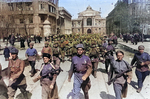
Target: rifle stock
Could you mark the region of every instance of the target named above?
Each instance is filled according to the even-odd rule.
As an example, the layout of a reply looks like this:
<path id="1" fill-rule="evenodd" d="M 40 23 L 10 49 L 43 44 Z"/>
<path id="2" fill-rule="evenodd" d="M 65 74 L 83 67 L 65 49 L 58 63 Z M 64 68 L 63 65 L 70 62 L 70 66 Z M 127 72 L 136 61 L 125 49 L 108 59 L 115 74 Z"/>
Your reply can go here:
<path id="1" fill-rule="evenodd" d="M 137 66 L 134 66 L 130 69 L 129 69 L 125 71 L 120 74 L 117 75 L 109 81 L 107 83 L 108 85 L 112 85 L 110 84 L 112 83 L 118 78 L 122 76 L 124 75 L 122 74 L 129 72 L 133 70 L 131 69 Z"/>

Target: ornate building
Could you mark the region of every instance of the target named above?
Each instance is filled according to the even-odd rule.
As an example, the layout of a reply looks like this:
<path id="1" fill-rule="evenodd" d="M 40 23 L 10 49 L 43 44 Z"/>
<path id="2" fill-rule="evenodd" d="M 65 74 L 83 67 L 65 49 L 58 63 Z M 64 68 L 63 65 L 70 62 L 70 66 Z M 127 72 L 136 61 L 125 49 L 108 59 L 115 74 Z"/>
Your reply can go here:
<path id="1" fill-rule="evenodd" d="M 63 7 L 59 7 L 58 12 L 58 16 L 59 18 L 57 20 L 57 34 L 60 34 L 58 33 L 63 34 L 71 34 L 72 32 L 72 26 L 71 19 L 72 17 L 70 13 Z"/>
<path id="2" fill-rule="evenodd" d="M 51 34 L 55 34 L 57 31 L 57 14 L 58 4 L 58 0 L 1 0 L 0 3 L 0 33 L 3 34 L 13 33 L 33 35 L 33 34 L 36 35 L 47 36 Z"/>
<path id="3" fill-rule="evenodd" d="M 75 33 L 95 33 L 106 34 L 106 19 L 101 17 L 101 12 L 93 10 L 92 7 L 88 6 L 86 10 L 78 14 L 78 18 L 77 19 L 73 19 L 72 22 L 72 32 Z"/>

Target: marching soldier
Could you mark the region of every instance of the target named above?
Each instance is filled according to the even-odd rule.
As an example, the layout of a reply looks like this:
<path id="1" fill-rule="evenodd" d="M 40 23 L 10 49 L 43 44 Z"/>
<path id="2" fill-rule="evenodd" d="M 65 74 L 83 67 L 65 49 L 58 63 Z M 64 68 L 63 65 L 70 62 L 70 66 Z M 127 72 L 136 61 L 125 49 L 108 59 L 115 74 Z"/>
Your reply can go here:
<path id="1" fill-rule="evenodd" d="M 50 46 L 49 48 L 49 43 L 47 42 L 45 42 L 45 48 L 44 46 L 41 52 L 43 56 L 43 53 L 47 53 L 51 55 L 52 57 L 52 50 Z"/>
<path id="2" fill-rule="evenodd" d="M 106 73 L 108 73 L 108 69 L 110 62 L 110 56 L 113 56 L 113 51 L 115 51 L 115 49 L 112 45 L 112 41 L 110 40 L 108 40 L 108 45 L 106 47 L 105 59 L 105 63 Z"/>
<path id="3" fill-rule="evenodd" d="M 68 80 L 70 83 L 71 79 L 71 78 L 74 72 L 74 82 L 73 89 L 74 99 L 80 99 L 80 96 L 79 98 L 81 87 L 84 93 L 85 99 L 89 99 L 88 90 L 89 90 L 91 86 L 89 76 L 91 74 L 92 70 L 92 65 L 89 57 L 84 55 L 83 56 L 84 51 L 84 47 L 83 44 L 79 44 L 76 46 L 77 50 L 77 55 L 72 58 L 72 62 L 71 67 L 69 72 L 69 76 Z"/>
<path id="4" fill-rule="evenodd" d="M 135 71 L 138 81 L 138 87 L 137 91 L 139 94 L 143 86 L 143 83 L 146 77 L 149 73 L 148 69 L 149 69 L 148 65 L 150 62 L 150 57 L 148 53 L 144 52 L 145 47 L 142 45 L 141 44 L 138 48 L 138 52 L 136 53 L 135 54 L 133 60 L 132 59 L 131 64 L 132 66 L 135 62 L 137 66 L 136 69 L 136 71 Z"/>
<path id="5" fill-rule="evenodd" d="M 97 77 L 96 72 L 97 74 L 97 69 L 99 61 L 99 53 L 96 48 L 96 44 L 94 43 L 93 42 L 91 48 L 89 52 L 89 56 L 91 60 L 93 69 L 92 74 L 95 78 Z"/>
<path id="6" fill-rule="evenodd" d="M 15 93 L 18 87 L 23 94 L 24 98 L 25 99 L 29 99 L 27 98 L 27 94 L 26 87 L 27 89 L 26 81 L 25 77 L 23 73 L 24 71 L 25 65 L 24 61 L 18 58 L 18 50 L 16 48 L 12 47 L 10 51 L 11 55 L 11 58 L 13 58 L 9 60 L 8 71 L 9 80 L 8 91 L 8 96 L 9 98 L 7 99 L 14 99 Z"/>
<path id="7" fill-rule="evenodd" d="M 59 72 L 55 70 L 59 68 L 51 63 L 51 55 L 47 53 L 44 53 L 43 55 L 43 59 L 44 63 L 41 68 L 40 74 L 36 79 L 35 77 L 34 82 L 38 81 L 40 78 L 40 82 L 42 87 L 42 99 L 56 99 L 60 98 L 58 96 L 58 90 L 56 82 L 57 74 L 58 76 Z"/>
<path id="8" fill-rule="evenodd" d="M 54 65 L 58 66 L 59 68 L 60 66 L 60 61 L 61 63 L 60 58 L 59 56 L 61 55 L 61 50 L 58 46 L 58 42 L 55 42 L 53 46 L 53 59 Z"/>
<path id="9" fill-rule="evenodd" d="M 111 56 L 110 60 L 111 58 L 111 65 L 109 75 L 108 74 L 109 81 L 115 77 L 116 76 L 120 74 L 121 75 L 121 76 L 116 78 L 113 82 L 114 89 L 116 98 L 114 99 L 122 99 L 122 97 L 125 98 L 127 94 L 127 88 L 128 84 L 126 84 L 131 82 L 132 74 L 133 73 L 129 71 L 132 70 L 130 64 L 123 60 L 124 54 L 122 51 L 118 51 L 116 52 L 117 60 L 116 59 L 115 61 L 113 56 Z M 121 73 L 122 73 L 123 73 L 122 76 Z M 125 72 L 126 71 L 128 72 Z"/>
<path id="10" fill-rule="evenodd" d="M 34 43 L 30 43 L 29 45 L 31 46 L 27 49 L 25 56 L 29 59 L 28 60 L 31 66 L 31 72 L 30 70 L 31 74 L 30 76 L 33 77 L 36 72 L 35 67 L 36 60 L 37 52 L 37 51 L 34 47 L 33 49 Z"/>

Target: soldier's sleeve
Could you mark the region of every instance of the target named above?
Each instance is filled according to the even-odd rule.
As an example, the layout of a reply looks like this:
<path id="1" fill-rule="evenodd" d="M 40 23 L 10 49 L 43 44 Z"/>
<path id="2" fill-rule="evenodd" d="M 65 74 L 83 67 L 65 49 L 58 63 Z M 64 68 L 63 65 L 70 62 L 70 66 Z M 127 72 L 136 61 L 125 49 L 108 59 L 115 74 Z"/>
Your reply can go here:
<path id="1" fill-rule="evenodd" d="M 53 87 L 56 81 L 57 75 L 58 74 L 54 74 L 53 77 L 53 79 L 51 85 L 53 85 Z"/>
<path id="2" fill-rule="evenodd" d="M 25 64 L 23 60 L 21 60 L 20 66 L 20 70 L 16 75 L 15 73 L 12 77 L 13 80 L 18 78 L 23 72 L 24 70 Z"/>
<path id="3" fill-rule="evenodd" d="M 72 79 L 71 78 L 73 74 L 73 71 L 74 65 L 73 61 L 72 61 L 70 69 L 68 73 L 69 74 L 68 79 Z"/>
<path id="4" fill-rule="evenodd" d="M 92 71 L 92 64 L 89 58 L 88 57 L 87 64 L 88 68 L 86 73 L 85 73 L 84 77 L 87 77 L 85 78 L 89 77 Z"/>
<path id="5" fill-rule="evenodd" d="M 136 61 L 136 57 L 135 54 L 131 62 L 131 66 L 133 66 L 133 65 Z"/>
<path id="6" fill-rule="evenodd" d="M 149 65 L 150 63 L 150 55 L 148 53 L 147 56 L 147 61 L 143 63 L 146 65 Z"/>

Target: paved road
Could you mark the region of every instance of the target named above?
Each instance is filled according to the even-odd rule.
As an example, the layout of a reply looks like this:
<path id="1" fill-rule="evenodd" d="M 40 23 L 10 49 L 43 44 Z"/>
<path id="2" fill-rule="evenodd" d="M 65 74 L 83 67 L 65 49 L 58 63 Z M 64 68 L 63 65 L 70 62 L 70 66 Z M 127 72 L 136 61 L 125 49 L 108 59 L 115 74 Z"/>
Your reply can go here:
<path id="1" fill-rule="evenodd" d="M 100 63 L 99 62 L 98 69 L 97 78 L 95 78 L 91 75 L 90 77 L 91 81 L 91 86 L 92 84 L 90 91 L 89 90 L 89 95 L 90 99 L 115 99 L 115 95 L 113 89 L 113 85 L 108 86 L 106 83 L 108 78 L 107 79 L 107 74 L 105 73 L 104 64 Z M 67 80 L 68 76 L 68 72 L 71 63 L 67 61 L 68 62 L 62 63 L 61 62 L 61 66 L 64 71 L 60 73 L 60 74 L 57 79 L 57 82 L 59 94 L 60 99 L 71 99 L 72 93 L 71 93 L 73 86 L 73 76 L 71 82 L 68 82 Z M 150 83 L 149 85 L 150 80 L 150 76 L 147 77 L 145 83 L 144 81 L 144 86 L 141 92 L 142 93 L 136 93 L 137 83 L 136 84 L 137 80 L 134 72 L 135 70 L 134 68 L 133 73 L 133 77 L 131 85 L 129 85 L 128 91 L 128 95 L 126 99 L 150 99 Z M 33 83 L 32 79 L 30 76 L 29 69 L 30 71 L 30 66 L 26 66 L 24 74 L 26 75 L 27 81 L 27 86 L 28 84 L 27 90 L 29 91 L 28 95 L 32 98 L 30 99 L 41 99 L 41 89 L 40 82 Z M 126 52 L 125 51 L 125 55 L 124 59 L 130 63 L 131 59 L 132 61 L 133 54 Z M 19 90 L 17 90 L 16 97 L 15 99 L 23 99 L 21 94 Z M 42 44 L 35 44 L 35 48 L 39 49 L 37 50 L 39 51 L 41 50 L 43 45 L 44 45 L 42 41 Z M 0 55 L 0 62 L 2 62 L 5 66 L 3 67 L 7 67 L 6 63 L 3 59 L 2 55 Z M 23 58 L 24 56 L 25 50 L 21 50 L 19 56 L 19 57 Z M 36 68 L 38 68 L 42 62 L 42 60 L 38 61 L 40 62 L 36 62 Z M 79 99 L 84 99 L 83 97 L 83 93 L 81 90 L 81 98 Z M 4 61 L 1 61 L 2 60 Z"/>

